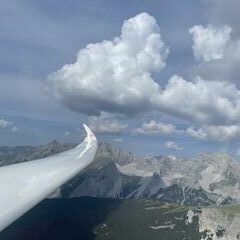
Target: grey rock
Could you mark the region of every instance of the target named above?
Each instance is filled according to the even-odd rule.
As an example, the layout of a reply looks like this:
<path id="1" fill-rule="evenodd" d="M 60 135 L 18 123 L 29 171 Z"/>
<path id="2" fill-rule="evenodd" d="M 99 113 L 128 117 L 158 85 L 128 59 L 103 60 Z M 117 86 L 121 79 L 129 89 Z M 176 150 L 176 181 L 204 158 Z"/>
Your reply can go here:
<path id="1" fill-rule="evenodd" d="M 54 197 L 71 198 L 75 197 L 86 196 L 105 198 L 156 198 L 168 202 L 173 202 L 181 204 L 194 205 L 222 204 L 233 203 L 240 203 L 240 165 L 232 159 L 229 155 L 220 153 L 207 153 L 201 154 L 193 158 L 177 158 L 173 156 L 161 156 L 157 157 L 147 156 L 138 156 L 132 153 L 116 148 L 109 144 L 100 143 L 93 163 L 80 174 L 73 179 L 51 196 Z M 35 147 L 30 146 L 18 147 L 0 147 L 0 166 L 42 158 L 74 147 L 77 144 L 62 144 L 54 141 L 49 144 Z"/>

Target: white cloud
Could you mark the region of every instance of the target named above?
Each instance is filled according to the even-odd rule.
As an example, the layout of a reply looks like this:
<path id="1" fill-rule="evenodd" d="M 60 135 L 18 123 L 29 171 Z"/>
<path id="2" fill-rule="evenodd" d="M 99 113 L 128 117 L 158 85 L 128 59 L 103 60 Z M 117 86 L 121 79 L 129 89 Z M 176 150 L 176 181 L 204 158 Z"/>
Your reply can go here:
<path id="1" fill-rule="evenodd" d="M 65 136 L 69 136 L 70 134 L 70 132 L 69 131 L 65 131 L 64 134 Z"/>
<path id="2" fill-rule="evenodd" d="M 190 127 L 183 129 L 178 128 L 174 125 L 170 124 L 166 124 L 161 122 L 158 123 L 154 120 L 149 121 L 151 122 L 143 123 L 141 127 L 134 130 L 138 133 L 153 135 L 151 134 L 167 134 L 171 135 L 174 134 L 178 134 L 182 136 L 190 136 L 197 139 L 206 140 L 210 140 L 222 142 L 236 139 L 240 137 L 240 125 L 207 125 L 205 124 L 198 128 L 194 127 Z"/>
<path id="3" fill-rule="evenodd" d="M 120 37 L 116 37 L 113 41 L 104 41 L 100 43 L 90 44 L 84 49 L 79 51 L 76 63 L 65 65 L 63 68 L 49 76 L 49 90 L 53 91 L 55 96 L 66 106 L 75 111 L 91 115 L 99 116 L 103 112 L 114 113 L 118 113 L 130 116 L 135 116 L 139 114 L 148 113 L 155 111 L 186 120 L 194 124 L 217 125 L 234 125 L 240 122 L 240 92 L 236 86 L 228 82 L 212 81 L 206 81 L 197 76 L 193 81 L 188 81 L 179 76 L 175 75 L 171 77 L 165 86 L 162 86 L 153 80 L 151 74 L 155 71 L 159 71 L 164 68 L 168 50 L 162 40 L 158 26 L 154 18 L 145 12 L 125 21 L 122 27 L 122 32 Z M 211 24 L 206 28 L 196 26 L 190 30 L 199 46 L 197 53 L 199 57 L 206 61 L 222 57 L 223 51 L 229 39 L 230 31 L 230 27 L 214 28 Z M 111 132 L 105 123 L 106 127 L 97 127 L 96 129 L 101 132 Z M 120 124 L 114 124 L 113 130 L 116 127 Z M 92 122 L 97 121 L 93 118 Z"/>
<path id="4" fill-rule="evenodd" d="M 89 126 L 92 130 L 94 133 L 98 133 L 115 134 L 123 132 L 127 127 L 128 126 L 126 123 L 122 123 L 118 120 L 111 117 L 111 116 L 106 115 L 102 115 L 99 117 L 89 117 Z"/>
<path id="5" fill-rule="evenodd" d="M 227 82 L 205 81 L 199 78 L 196 79 L 192 82 L 185 80 L 179 76 L 175 75 L 169 81 L 165 88 L 157 98 L 156 101 L 160 110 L 171 115 L 185 119 L 203 124 L 223 125 L 225 124 L 229 125 L 233 122 L 240 122 L 240 92 L 235 85 Z"/>
<path id="6" fill-rule="evenodd" d="M 197 61 L 201 61 L 208 62 L 212 60 L 221 59 L 223 58 L 224 52 L 228 43 L 230 39 L 230 35 L 232 30 L 231 27 L 230 27 L 226 25 L 222 27 L 217 27 L 210 24 L 206 27 L 206 28 L 201 25 L 196 25 L 190 29 L 189 28 L 189 33 L 192 34 L 193 40 L 193 49 L 194 57 L 195 57 Z"/>
<path id="7" fill-rule="evenodd" d="M 115 137 L 114 142 L 121 143 L 123 142 L 123 139 L 121 138 L 116 138 Z"/>
<path id="8" fill-rule="evenodd" d="M 90 115 L 100 115 L 101 111 L 121 113 L 127 115 L 134 115 L 151 110 L 153 104 L 152 101 L 155 95 L 159 93 L 159 86 L 151 77 L 152 72 L 162 70 L 166 65 L 165 61 L 169 51 L 161 38 L 160 31 L 155 19 L 147 13 L 142 13 L 123 22 L 121 36 L 113 39 L 113 41 L 104 41 L 100 43 L 88 44 L 85 48 L 80 50 L 75 63 L 66 65 L 56 72 L 50 75 L 48 79 L 48 87 L 63 104 L 72 110 Z"/>
<path id="9" fill-rule="evenodd" d="M 180 151 L 184 149 L 184 148 L 179 146 L 173 141 L 168 141 L 166 142 L 165 142 L 164 146 L 169 149 Z"/>
<path id="10" fill-rule="evenodd" d="M 13 133 L 14 133 L 19 130 L 19 128 L 15 126 L 13 126 L 11 130 Z"/>
<path id="11" fill-rule="evenodd" d="M 198 139 L 205 140 L 207 139 L 207 134 L 205 130 L 202 129 L 204 128 L 201 128 L 197 129 L 193 127 L 190 127 L 186 129 L 186 134 L 190 136 Z"/>
<path id="12" fill-rule="evenodd" d="M 211 126 L 205 125 L 198 129 L 191 127 L 187 129 L 186 130 L 186 134 L 187 134 L 193 137 L 204 140 L 224 141 L 227 141 L 235 139 L 240 137 L 240 127 L 239 125 L 219 126 L 209 125 Z"/>
<path id="13" fill-rule="evenodd" d="M 4 118 L 0 119 L 0 128 L 4 128 L 8 127 L 12 125 L 12 122 L 5 120 L 3 119 Z"/>
<path id="14" fill-rule="evenodd" d="M 238 18 L 232 14 L 233 11 L 229 11 L 230 8 L 235 9 L 235 15 L 239 5 L 239 2 L 234 0 L 227 1 L 217 0 L 211 0 L 213 4 L 213 10 L 214 14 L 222 12 L 220 15 L 220 23 L 229 23 L 235 27 L 233 29 L 227 25 L 217 26 L 210 24 L 205 28 L 201 25 L 195 26 L 188 31 L 193 35 L 193 49 L 195 58 L 200 61 L 193 69 L 193 74 L 200 76 L 204 79 L 210 81 L 223 81 L 234 82 L 239 83 L 240 70 L 239 66 L 240 58 L 240 50 L 239 29 Z M 228 18 L 223 21 L 224 17 L 225 13 L 227 13 Z M 220 11 L 220 6 L 224 8 Z M 213 20 L 216 22 L 216 19 Z M 231 17 L 229 13 L 231 13 Z M 231 20 L 236 19 L 233 21 Z"/>
<path id="15" fill-rule="evenodd" d="M 155 120 L 152 120 L 148 122 L 142 124 L 141 128 L 137 128 L 135 131 L 135 132 L 145 134 L 168 134 L 179 133 L 180 131 L 175 128 L 177 127 L 172 124 L 168 124 L 160 122 L 156 122 Z"/>
<path id="16" fill-rule="evenodd" d="M 1 118 L 0 121 L 0 128 L 9 128 L 7 129 L 12 130 L 10 131 L 14 133 L 19 130 L 19 128 L 15 126 L 12 125 L 14 124 L 10 121 L 4 120 L 6 119 Z"/>
<path id="17" fill-rule="evenodd" d="M 234 82 L 238 83 L 240 78 L 239 79 L 240 73 L 239 63 L 240 61 L 240 40 L 238 39 L 231 39 L 226 46 L 225 49 L 224 53 L 222 58 L 214 61 L 215 60 L 208 62 L 202 62 L 195 66 L 193 70 L 194 74 L 196 74 L 209 81 L 223 81 Z"/>

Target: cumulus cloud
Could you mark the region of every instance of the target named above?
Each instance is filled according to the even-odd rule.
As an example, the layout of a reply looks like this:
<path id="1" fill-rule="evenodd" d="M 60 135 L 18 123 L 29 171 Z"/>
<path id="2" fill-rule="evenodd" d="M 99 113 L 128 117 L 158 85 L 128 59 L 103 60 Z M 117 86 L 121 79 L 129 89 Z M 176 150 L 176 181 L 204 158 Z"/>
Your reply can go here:
<path id="1" fill-rule="evenodd" d="M 70 132 L 69 131 L 65 131 L 64 134 L 65 136 L 69 136 L 70 134 Z"/>
<path id="2" fill-rule="evenodd" d="M 176 150 L 176 151 L 180 151 L 184 149 L 184 148 L 179 146 L 173 141 L 168 141 L 166 142 L 165 142 L 164 146 L 169 149 Z"/>
<path id="3" fill-rule="evenodd" d="M 238 22 L 238 8 L 240 5 L 239 1 L 233 0 L 226 1 L 222 0 L 210 0 L 212 7 L 211 16 L 214 16 L 214 22 L 218 22 L 218 28 L 212 24 L 210 24 L 206 27 L 199 25 L 192 27 L 189 31 L 193 37 L 193 49 L 195 58 L 200 61 L 198 65 L 193 68 L 193 73 L 200 76 L 204 79 L 212 81 L 227 81 L 239 83 L 240 69 L 239 61 L 240 62 L 240 30 Z"/>
<path id="4" fill-rule="evenodd" d="M 222 59 L 220 59 L 208 62 L 202 62 L 195 67 L 194 69 L 194 73 L 209 81 L 223 81 L 234 82 L 239 83 L 240 69 L 240 40 L 238 39 L 234 39 L 236 40 L 231 40 L 227 45 L 224 52 Z"/>
<path id="5" fill-rule="evenodd" d="M 189 136 L 197 139 L 204 140 L 209 140 L 223 142 L 236 139 L 240 137 L 240 125 L 207 125 L 205 124 L 198 128 L 194 127 L 189 127 L 182 129 L 178 128 L 174 125 L 172 124 L 168 124 L 160 122 L 156 122 L 155 120 L 151 120 L 151 121 L 141 124 L 143 125 L 139 128 L 135 129 L 135 132 L 143 134 L 154 135 L 169 134 L 167 135 L 178 134 L 182 136 Z"/>
<path id="6" fill-rule="evenodd" d="M 208 62 L 213 60 L 222 59 L 227 45 L 230 39 L 230 35 L 232 30 L 231 27 L 230 27 L 226 25 L 221 27 L 217 27 L 210 24 L 206 27 L 201 26 L 203 25 L 196 25 L 189 29 L 189 33 L 192 34 L 193 40 L 193 50 L 194 56 L 197 61 L 201 61 Z"/>
<path id="7" fill-rule="evenodd" d="M 200 128 L 197 129 L 193 127 L 186 129 L 186 134 L 187 134 L 195 138 L 197 138 L 203 140 L 225 141 L 233 140 L 236 139 L 240 137 L 240 127 L 239 125 L 219 126 L 209 125 L 205 125 Z"/>
<path id="8" fill-rule="evenodd" d="M 123 139 L 121 138 L 116 138 L 115 137 L 114 142 L 118 143 L 122 143 L 123 141 Z"/>
<path id="9" fill-rule="evenodd" d="M 9 128 L 7 129 L 11 130 L 12 133 L 14 133 L 19 130 L 19 128 L 15 126 L 12 125 L 14 124 L 10 121 L 6 120 L 2 118 L 0 120 L 0 128 Z"/>
<path id="10" fill-rule="evenodd" d="M 159 85 L 151 78 L 151 73 L 162 70 L 166 65 L 165 61 L 169 51 L 165 45 L 160 34 L 160 31 L 155 19 L 147 13 L 142 13 L 123 22 L 121 35 L 115 38 L 111 41 L 104 41 L 100 43 L 88 44 L 85 48 L 80 50 L 75 63 L 66 65 L 56 72 L 51 74 L 48 79 L 48 87 L 63 104 L 74 111 L 80 112 L 89 115 L 100 115 L 101 111 L 121 113 L 127 115 L 135 115 L 142 112 L 149 111 L 152 107 L 152 99 L 159 91 Z"/>
<path id="11" fill-rule="evenodd" d="M 138 128 L 134 131 L 143 134 L 153 135 L 157 134 L 161 135 L 162 134 L 167 134 L 171 135 L 174 134 L 178 134 L 182 136 L 190 136 L 190 137 L 202 140 L 209 140 L 213 141 L 224 142 L 228 141 L 235 140 L 240 137 L 240 126 L 238 125 L 204 125 L 198 128 L 194 127 L 189 127 L 184 129 L 180 129 L 175 126 L 171 124 L 165 124 L 160 122 L 158 123 L 153 120 L 147 123 L 143 123 L 141 128 Z"/>
<path id="12" fill-rule="evenodd" d="M 48 77 L 49 88 L 54 94 L 65 106 L 75 111 L 89 115 L 96 115 L 90 118 L 90 123 L 96 132 L 109 133 L 122 131 L 127 125 L 117 121 L 102 117 L 102 112 L 117 113 L 132 116 L 155 111 L 186 120 L 193 124 L 202 125 L 230 126 L 240 124 L 240 92 L 234 83 L 219 81 L 209 81 L 196 77 L 190 81 L 176 75 L 172 76 L 164 86 L 154 81 L 151 74 L 164 68 L 168 50 L 161 37 L 159 28 L 154 18 L 145 12 L 123 22 L 121 35 L 110 41 L 87 45 L 84 49 L 80 50 L 75 63 L 66 65 L 62 68 Z M 209 24 L 206 28 L 199 26 L 194 26 L 190 31 L 194 39 L 194 49 L 197 58 L 210 63 L 220 60 L 230 48 L 225 46 L 229 43 L 231 28 L 227 26 L 217 28 Z M 170 131 L 177 131 L 172 125 L 164 126 L 160 123 L 150 121 L 136 131 L 144 133 L 158 133 Z"/>
<path id="13" fill-rule="evenodd" d="M 165 88 L 158 97 L 158 107 L 163 111 L 171 115 L 172 115 L 195 122 L 206 124 L 213 124 L 220 125 L 226 124 L 228 125 L 232 122 L 239 122 L 240 118 L 240 92 L 235 85 L 227 82 L 207 81 L 197 78 L 193 82 L 184 80 L 181 76 L 174 75 L 169 81 Z"/>
<path id="14" fill-rule="evenodd" d="M 4 118 L 0 119 L 0 128 L 4 128 L 8 127 L 12 125 L 12 122 L 5 120 L 3 119 Z"/>
<path id="15" fill-rule="evenodd" d="M 116 134 L 121 133 L 127 128 L 128 124 L 120 122 L 119 120 L 115 119 L 110 116 L 101 115 L 100 117 L 94 117 L 96 116 L 89 117 L 89 127 L 96 133 Z"/>
<path id="16" fill-rule="evenodd" d="M 177 127 L 172 124 L 168 124 L 161 122 L 156 122 L 155 120 L 151 120 L 151 121 L 144 123 L 143 123 L 141 127 L 136 129 L 135 132 L 143 134 L 168 134 L 179 133 L 180 131 L 175 128 Z"/>
<path id="17" fill-rule="evenodd" d="M 14 126 L 13 126 L 11 130 L 14 134 L 16 132 L 20 129 L 18 127 Z"/>
<path id="18" fill-rule="evenodd" d="M 190 127 L 186 129 L 186 134 L 194 138 L 200 139 L 202 140 L 206 140 L 207 138 L 207 134 L 205 130 L 202 129 L 204 128 L 201 128 L 197 129 L 193 127 Z"/>

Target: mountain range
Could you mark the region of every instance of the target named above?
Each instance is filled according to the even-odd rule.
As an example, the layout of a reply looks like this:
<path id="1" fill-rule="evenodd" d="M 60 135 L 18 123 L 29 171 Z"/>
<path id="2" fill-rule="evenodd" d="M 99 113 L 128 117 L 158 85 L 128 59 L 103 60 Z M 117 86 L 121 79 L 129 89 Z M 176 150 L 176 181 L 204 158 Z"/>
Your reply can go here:
<path id="1" fill-rule="evenodd" d="M 50 197 L 59 198 L 72 198 L 86 196 L 102 198 L 126 199 L 154 198 L 165 202 L 176 203 L 183 205 L 204 205 L 217 204 L 240 203 L 240 164 L 224 153 L 204 153 L 192 158 L 178 158 L 174 156 L 139 156 L 105 143 L 100 143 L 93 163 L 88 168 L 57 191 Z M 48 144 L 34 147 L 30 146 L 14 147 L 0 147 L 0 166 L 42 158 L 71 148 L 77 145 L 68 143 L 62 144 L 56 141 L 54 141 Z"/>

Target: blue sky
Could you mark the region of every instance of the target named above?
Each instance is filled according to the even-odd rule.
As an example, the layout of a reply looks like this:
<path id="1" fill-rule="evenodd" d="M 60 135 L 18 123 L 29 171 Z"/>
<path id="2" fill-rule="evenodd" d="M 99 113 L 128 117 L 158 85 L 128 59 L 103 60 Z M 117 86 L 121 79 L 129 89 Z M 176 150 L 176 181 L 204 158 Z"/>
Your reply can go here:
<path id="1" fill-rule="evenodd" d="M 227 5 L 224 0 L 201 0 L 195 1 L 183 0 L 180 5 L 178 0 L 138 1 L 64 1 L 60 0 L 46 1 L 15 0 L 11 1 L 0 1 L 0 53 L 0 145 L 32 145 L 43 144 L 55 139 L 64 142 L 80 142 L 83 136 L 81 124 L 87 122 L 95 131 L 98 139 L 137 153 L 158 155 L 171 154 L 182 156 L 192 156 L 200 152 L 219 151 L 226 151 L 237 157 L 240 133 L 240 101 L 239 76 L 240 30 L 238 24 L 239 1 L 230 0 Z M 87 48 L 89 43 L 99 43 Z M 67 64 L 66 69 L 61 68 Z"/>

